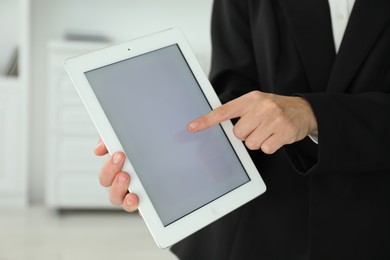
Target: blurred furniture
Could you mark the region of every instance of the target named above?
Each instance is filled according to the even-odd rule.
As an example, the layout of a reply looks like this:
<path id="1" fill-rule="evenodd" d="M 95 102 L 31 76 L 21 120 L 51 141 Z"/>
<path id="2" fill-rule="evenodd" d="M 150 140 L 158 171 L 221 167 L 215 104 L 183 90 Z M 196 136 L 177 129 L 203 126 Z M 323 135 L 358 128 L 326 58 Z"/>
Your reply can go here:
<path id="1" fill-rule="evenodd" d="M 98 182 L 98 173 L 106 157 L 99 158 L 92 153 L 98 141 L 98 133 L 84 106 L 64 68 L 64 62 L 67 58 L 101 48 L 106 45 L 102 43 L 71 41 L 62 41 L 50 41 L 48 45 L 48 70 L 47 111 L 47 150 L 46 157 L 47 165 L 46 188 L 46 204 L 53 209 L 76 208 L 106 208 L 111 207 L 106 190 Z"/>
<path id="2" fill-rule="evenodd" d="M 29 74 L 28 70 L 29 58 L 29 46 L 30 0 L 2 0 L 0 4 L 0 31 L 3 35 L 0 44 L 2 55 L 1 59 L 2 63 L 0 79 L 0 142 L 1 146 L 0 151 L 0 208 L 9 207 L 23 207 L 27 205 L 27 176 L 28 154 L 28 142 L 29 116 L 28 112 L 29 106 Z M 17 75 L 9 76 L 11 70 L 16 73 L 14 66 L 17 66 Z M 17 49 L 17 56 L 12 57 Z"/>

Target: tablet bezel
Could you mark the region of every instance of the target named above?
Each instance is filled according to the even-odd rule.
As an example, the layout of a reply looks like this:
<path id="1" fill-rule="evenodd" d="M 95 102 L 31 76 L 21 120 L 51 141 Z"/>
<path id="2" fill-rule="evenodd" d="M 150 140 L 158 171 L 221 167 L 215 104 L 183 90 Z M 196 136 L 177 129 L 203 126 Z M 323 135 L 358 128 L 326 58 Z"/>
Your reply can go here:
<path id="1" fill-rule="evenodd" d="M 91 87 L 85 75 L 86 72 L 172 45 L 177 45 L 210 105 L 214 109 L 221 105 L 220 101 L 181 31 L 177 27 L 140 38 L 75 57 L 65 60 L 65 66 L 67 71 L 96 127 L 110 154 L 120 151 L 125 152 Z M 234 149 L 250 180 L 246 183 L 202 207 L 168 225 L 164 226 L 145 191 L 130 162 L 130 158 L 126 158 L 123 170 L 129 173 L 131 178 L 131 184 L 129 190 L 139 196 L 139 210 L 157 245 L 161 248 L 169 247 L 179 241 L 265 192 L 266 188 L 264 183 L 242 142 L 235 137 L 232 130 L 233 126 L 231 121 L 224 121 L 221 125 L 231 145 Z"/>

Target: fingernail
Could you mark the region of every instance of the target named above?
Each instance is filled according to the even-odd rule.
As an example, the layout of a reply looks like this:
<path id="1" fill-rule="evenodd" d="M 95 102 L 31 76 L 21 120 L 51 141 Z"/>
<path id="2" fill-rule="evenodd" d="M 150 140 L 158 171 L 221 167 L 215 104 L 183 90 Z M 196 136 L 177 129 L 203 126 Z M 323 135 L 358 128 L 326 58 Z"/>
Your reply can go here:
<path id="1" fill-rule="evenodd" d="M 126 199 L 126 202 L 128 206 L 133 206 L 133 202 L 129 199 Z"/>
<path id="2" fill-rule="evenodd" d="M 118 183 L 122 185 L 126 183 L 127 182 L 127 178 L 125 176 L 121 175 L 119 176 L 118 177 Z"/>
<path id="3" fill-rule="evenodd" d="M 191 122 L 188 126 L 188 127 L 190 130 L 194 130 L 198 125 L 198 122 L 194 121 L 195 122 Z"/>
<path id="4" fill-rule="evenodd" d="M 120 153 L 115 153 L 113 156 L 112 162 L 115 164 L 117 164 L 121 162 L 123 158 L 122 154 Z"/>

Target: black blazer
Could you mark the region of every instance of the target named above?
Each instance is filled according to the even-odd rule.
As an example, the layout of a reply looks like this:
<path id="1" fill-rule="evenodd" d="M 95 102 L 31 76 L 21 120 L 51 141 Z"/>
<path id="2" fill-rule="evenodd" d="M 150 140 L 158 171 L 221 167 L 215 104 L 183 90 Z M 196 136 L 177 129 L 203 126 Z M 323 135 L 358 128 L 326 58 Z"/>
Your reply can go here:
<path id="1" fill-rule="evenodd" d="M 317 118 L 319 133 L 319 145 L 314 144 L 309 138 L 285 147 L 272 155 L 265 155 L 260 151 L 250 152 L 268 188 L 265 194 L 172 247 L 172 251 L 182 259 L 357 259 L 390 259 L 390 44 L 390 0 L 356 0 L 339 52 L 336 57 L 332 33 L 328 0 L 215 0 L 212 24 L 212 36 L 213 46 L 211 80 L 222 101 L 228 101 L 252 90 L 258 90 L 286 95 L 301 95 L 309 101 Z"/>

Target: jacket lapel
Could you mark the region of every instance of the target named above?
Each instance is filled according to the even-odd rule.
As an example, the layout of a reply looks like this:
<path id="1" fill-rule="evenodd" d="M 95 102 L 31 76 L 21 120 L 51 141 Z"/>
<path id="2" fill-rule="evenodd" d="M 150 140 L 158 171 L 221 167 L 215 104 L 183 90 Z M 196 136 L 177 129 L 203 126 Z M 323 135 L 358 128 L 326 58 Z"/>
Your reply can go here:
<path id="1" fill-rule="evenodd" d="M 327 90 L 340 92 L 346 90 L 363 62 L 384 28 L 389 21 L 390 15 L 390 0 L 356 0 L 340 47 L 339 52 L 335 61 L 328 84 Z"/>
<path id="2" fill-rule="evenodd" d="M 287 21 L 291 27 L 290 29 L 297 46 L 298 51 L 302 59 L 303 65 L 310 85 L 311 91 L 316 92 L 324 91 L 328 83 L 329 76 L 335 59 L 335 48 L 333 38 L 329 6 L 327 0 L 279 0 L 282 10 Z"/>

